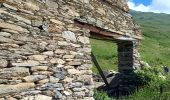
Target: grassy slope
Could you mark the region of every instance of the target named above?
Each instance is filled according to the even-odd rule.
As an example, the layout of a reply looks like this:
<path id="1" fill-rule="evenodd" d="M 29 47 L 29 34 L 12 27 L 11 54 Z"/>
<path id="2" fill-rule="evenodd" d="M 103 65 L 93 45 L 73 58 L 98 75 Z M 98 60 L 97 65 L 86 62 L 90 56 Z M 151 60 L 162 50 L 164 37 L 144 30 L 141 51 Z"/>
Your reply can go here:
<path id="1" fill-rule="evenodd" d="M 139 12 L 132 11 L 131 13 L 133 16 L 135 20 L 141 27 L 144 39 L 141 43 L 140 50 L 141 55 L 143 60 L 149 63 L 151 66 L 156 67 L 163 65 L 165 65 L 170 66 L 170 15 L 164 14 L 147 13 Z M 107 41 L 103 41 L 99 40 L 91 39 L 92 49 L 97 58 L 97 59 L 103 70 L 117 70 L 117 47 L 115 43 L 112 43 Z M 93 71 L 96 72 L 97 72 L 96 68 L 94 66 Z"/>
<path id="2" fill-rule="evenodd" d="M 141 48 L 140 52 L 143 59 L 144 60 L 150 64 L 151 66 L 155 67 L 163 65 L 167 65 L 170 66 L 170 26 L 170 15 L 164 14 L 147 13 L 137 12 L 131 11 L 133 12 L 131 12 L 134 17 L 134 18 L 139 25 L 141 26 L 144 39 L 142 42 Z"/>
<path id="3" fill-rule="evenodd" d="M 117 48 L 116 44 L 110 41 L 105 41 L 93 39 L 91 39 L 92 49 L 93 52 L 96 57 L 98 62 L 103 70 L 107 71 L 108 70 L 117 70 Z M 93 72 L 98 72 L 95 66 L 92 68 Z"/>

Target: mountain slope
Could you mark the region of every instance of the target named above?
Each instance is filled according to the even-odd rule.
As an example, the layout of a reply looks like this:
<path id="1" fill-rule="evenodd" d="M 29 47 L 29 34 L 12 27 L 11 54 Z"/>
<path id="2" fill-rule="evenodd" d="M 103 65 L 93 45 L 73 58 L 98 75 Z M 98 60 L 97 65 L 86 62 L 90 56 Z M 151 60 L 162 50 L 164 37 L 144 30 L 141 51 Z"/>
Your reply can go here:
<path id="1" fill-rule="evenodd" d="M 170 15 L 166 14 L 162 14 L 150 13 L 152 12 L 147 13 L 141 12 L 131 11 L 131 13 L 133 16 L 136 22 L 141 26 L 142 32 L 144 39 L 141 44 L 141 50 L 140 50 L 142 58 L 152 66 L 154 67 L 163 65 L 167 65 L 170 66 L 170 30 Z"/>

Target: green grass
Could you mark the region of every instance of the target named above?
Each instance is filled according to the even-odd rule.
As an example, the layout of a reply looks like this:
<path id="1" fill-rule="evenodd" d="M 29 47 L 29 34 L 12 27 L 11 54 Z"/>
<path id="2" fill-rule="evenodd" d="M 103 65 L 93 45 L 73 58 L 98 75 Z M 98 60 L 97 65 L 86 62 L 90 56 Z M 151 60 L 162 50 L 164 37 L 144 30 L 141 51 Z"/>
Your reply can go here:
<path id="1" fill-rule="evenodd" d="M 92 50 L 94 54 L 97 59 L 97 60 L 101 67 L 104 71 L 112 70 L 116 70 L 117 72 L 118 66 L 117 68 L 118 63 L 117 56 L 117 45 L 113 42 L 109 41 L 105 41 L 101 40 L 91 39 Z M 93 72 L 99 73 L 98 72 L 95 66 L 92 68 Z"/>
<path id="2" fill-rule="evenodd" d="M 141 55 L 143 60 L 147 62 L 152 66 L 157 67 L 163 65 L 165 65 L 170 66 L 170 30 L 169 25 L 170 27 L 170 15 L 164 14 L 146 13 L 132 11 L 132 14 L 137 23 L 141 26 L 142 32 L 144 39 L 141 44 L 140 51 Z"/>
<path id="3" fill-rule="evenodd" d="M 142 32 L 144 38 L 141 42 L 140 47 L 140 52 L 142 59 L 143 60 L 147 62 L 153 69 L 156 68 L 160 69 L 160 66 L 165 65 L 169 66 L 170 67 L 170 21 L 170 15 L 166 14 L 145 13 L 141 12 L 132 11 L 131 13 L 133 16 L 136 22 L 141 26 Z M 159 79 L 157 80 L 158 75 L 155 74 L 151 72 L 145 71 L 143 75 L 141 75 L 141 77 L 148 74 L 152 76 L 153 81 L 149 81 L 149 85 L 147 85 L 128 97 L 122 97 L 123 100 L 170 100 L 170 77 L 168 74 L 167 79 L 167 80 L 162 83 Z M 91 39 L 92 49 L 95 54 L 96 55 L 99 62 L 103 69 L 104 70 L 112 69 L 116 70 L 117 66 L 117 58 L 116 45 L 112 45 L 112 44 L 113 43 L 104 41 Z M 109 98 L 105 93 L 101 92 L 95 92 L 95 97 L 100 97 L 95 99 L 97 100 L 114 100 L 113 98 Z M 161 95 L 160 91 L 160 86 L 163 86 L 164 90 L 164 91 Z M 97 71 L 94 67 L 93 70 L 95 72 Z M 156 80 L 153 79 L 157 78 L 156 79 Z M 103 98 L 105 99 L 100 99 Z"/>

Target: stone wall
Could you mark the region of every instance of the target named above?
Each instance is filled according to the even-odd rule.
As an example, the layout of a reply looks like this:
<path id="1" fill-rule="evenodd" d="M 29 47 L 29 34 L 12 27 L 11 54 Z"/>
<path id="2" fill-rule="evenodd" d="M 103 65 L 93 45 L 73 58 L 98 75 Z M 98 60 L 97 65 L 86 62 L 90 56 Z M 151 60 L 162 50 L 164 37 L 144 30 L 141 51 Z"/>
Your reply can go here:
<path id="1" fill-rule="evenodd" d="M 134 23 L 132 17 L 128 13 L 128 8 L 126 2 L 123 0 L 118 0 L 116 1 L 108 0 L 105 1 L 101 0 L 35 0 L 0 0 L 0 100 L 52 100 L 50 99 L 59 100 L 93 100 L 93 88 L 92 71 L 90 70 L 92 66 L 91 57 L 91 48 L 89 39 L 90 35 L 90 29 L 78 26 L 74 23 L 76 22 L 93 26 L 114 34 L 118 34 L 118 37 L 112 37 L 115 38 L 122 38 L 120 37 L 132 38 L 136 40 L 141 39 L 140 31 L 138 30 L 138 26 Z"/>

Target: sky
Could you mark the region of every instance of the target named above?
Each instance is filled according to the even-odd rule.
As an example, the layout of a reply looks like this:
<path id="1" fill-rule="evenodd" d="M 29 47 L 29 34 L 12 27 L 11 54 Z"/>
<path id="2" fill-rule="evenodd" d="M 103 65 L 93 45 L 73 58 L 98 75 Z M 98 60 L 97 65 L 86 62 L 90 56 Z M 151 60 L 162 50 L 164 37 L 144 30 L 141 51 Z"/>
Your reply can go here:
<path id="1" fill-rule="evenodd" d="M 130 9 L 138 11 L 147 12 L 163 13 L 165 13 L 170 14 L 170 0 L 128 0 L 128 4 L 130 8 Z"/>

